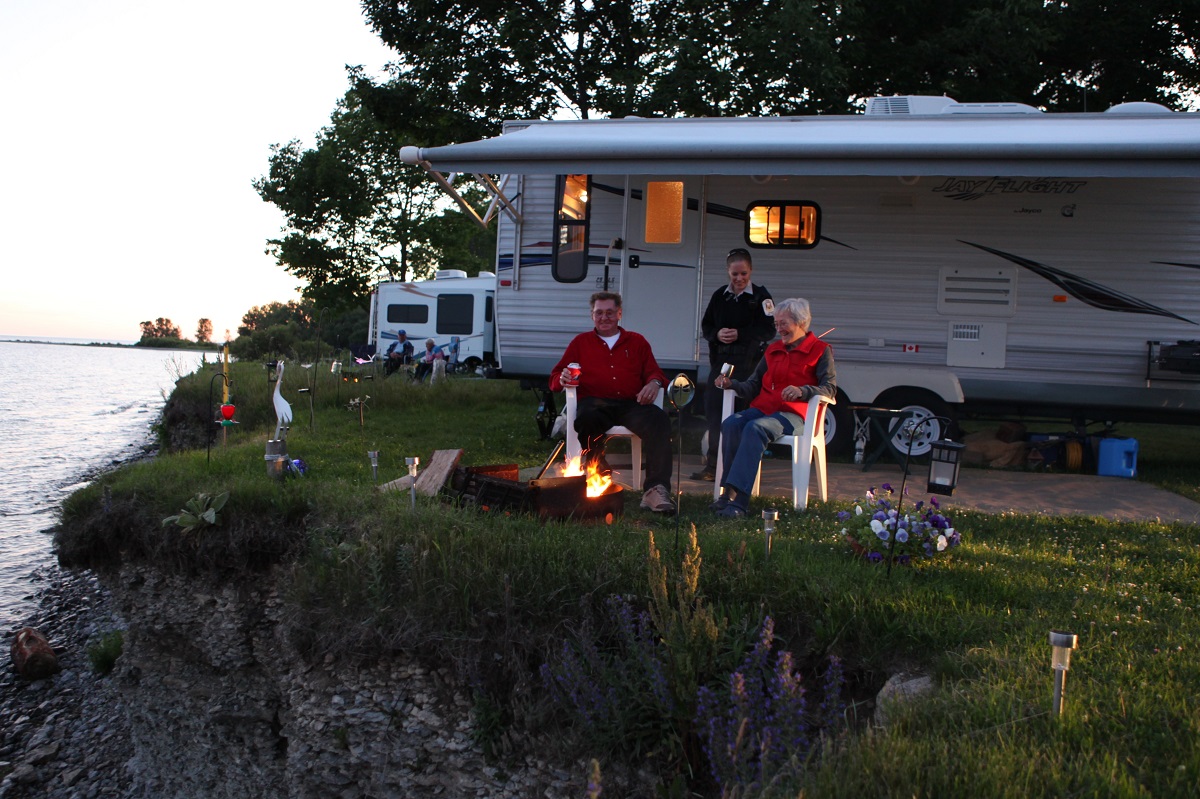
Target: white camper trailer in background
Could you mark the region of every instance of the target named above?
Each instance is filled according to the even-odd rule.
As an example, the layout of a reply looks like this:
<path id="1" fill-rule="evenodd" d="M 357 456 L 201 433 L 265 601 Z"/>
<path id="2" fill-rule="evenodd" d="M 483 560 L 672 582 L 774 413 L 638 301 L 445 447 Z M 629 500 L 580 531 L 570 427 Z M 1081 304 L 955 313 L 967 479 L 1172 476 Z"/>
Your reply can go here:
<path id="1" fill-rule="evenodd" d="M 1018 104 L 959 104 L 946 97 L 889 97 L 870 100 L 865 115 L 728 119 L 633 119 L 515 122 L 495 139 L 431 148 L 404 147 L 403 158 L 436 173 L 474 174 L 492 188 L 499 216 L 497 268 L 498 356 L 502 374 L 543 382 L 571 336 L 585 326 L 588 295 L 605 287 L 623 293 L 625 326 L 648 337 L 663 368 L 705 375 L 708 355 L 698 327 L 708 296 L 726 281 L 725 256 L 732 247 L 748 247 L 754 256 L 753 278 L 779 299 L 800 295 L 813 303 L 813 330 L 834 346 L 840 391 L 829 434 L 840 445 L 851 438 L 851 403 L 913 409 L 921 416 L 1003 413 L 1103 421 L 1200 421 L 1200 265 L 1200 114 L 1174 112 L 1150 103 L 1126 103 L 1102 113 L 1051 114 Z M 943 426 L 933 420 L 913 451 L 921 455 Z"/>
<path id="2" fill-rule="evenodd" d="M 397 341 L 398 330 L 404 330 L 418 355 L 423 351 L 425 340 L 431 338 L 451 362 L 460 364 L 473 371 L 482 365 L 495 363 L 494 293 L 496 278 L 493 272 L 481 272 L 477 277 L 468 277 L 463 270 L 439 270 L 433 280 L 410 282 L 389 281 L 378 284 L 371 298 L 368 342 L 374 344 L 376 355 L 383 355 L 391 343 Z M 457 361 L 453 359 L 457 344 Z"/>

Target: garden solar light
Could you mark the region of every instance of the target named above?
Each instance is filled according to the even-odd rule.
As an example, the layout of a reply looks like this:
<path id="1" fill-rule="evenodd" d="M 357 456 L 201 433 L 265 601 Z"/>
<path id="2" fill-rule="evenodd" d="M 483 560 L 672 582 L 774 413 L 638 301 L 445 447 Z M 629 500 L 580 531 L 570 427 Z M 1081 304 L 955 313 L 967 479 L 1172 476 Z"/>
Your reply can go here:
<path id="1" fill-rule="evenodd" d="M 778 511 L 772 508 L 767 508 L 762 511 L 762 515 L 764 522 L 765 546 L 767 556 L 770 554 L 775 523 L 778 518 Z"/>
<path id="2" fill-rule="evenodd" d="M 378 456 L 380 452 L 377 450 L 371 450 L 367 453 L 370 460 L 372 471 L 373 481 L 377 483 Z"/>
<path id="3" fill-rule="evenodd" d="M 1054 673 L 1053 702 L 1052 711 L 1054 715 L 1061 715 L 1066 673 L 1070 667 L 1070 652 L 1077 647 L 1077 636 L 1069 632 L 1051 631 L 1049 635 L 1050 643 L 1053 647 L 1052 666 Z"/>
<path id="4" fill-rule="evenodd" d="M 405 459 L 409 470 L 409 474 L 412 479 L 410 486 L 410 491 L 412 508 L 415 510 L 415 499 L 416 491 L 415 487 L 418 473 L 419 457 L 408 457 Z"/>

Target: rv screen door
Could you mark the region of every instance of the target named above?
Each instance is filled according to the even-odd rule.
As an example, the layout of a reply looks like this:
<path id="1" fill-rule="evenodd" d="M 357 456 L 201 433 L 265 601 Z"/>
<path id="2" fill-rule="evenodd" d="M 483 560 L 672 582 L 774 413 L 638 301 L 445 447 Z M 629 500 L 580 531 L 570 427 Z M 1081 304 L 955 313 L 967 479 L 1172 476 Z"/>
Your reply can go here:
<path id="1" fill-rule="evenodd" d="M 701 222 L 697 209 L 701 202 L 699 177 L 653 177 L 631 178 L 627 238 L 622 285 L 623 301 L 623 325 L 644 335 L 651 343 L 657 360 L 665 369 L 692 365 L 696 359 L 698 335 L 698 293 Z"/>
<path id="2" fill-rule="evenodd" d="M 563 175 L 558 178 L 558 207 L 555 218 L 555 230 L 552 254 L 552 273 L 557 281 L 568 283 L 582 282 L 586 278 L 588 270 L 588 224 L 590 213 L 588 175 Z"/>

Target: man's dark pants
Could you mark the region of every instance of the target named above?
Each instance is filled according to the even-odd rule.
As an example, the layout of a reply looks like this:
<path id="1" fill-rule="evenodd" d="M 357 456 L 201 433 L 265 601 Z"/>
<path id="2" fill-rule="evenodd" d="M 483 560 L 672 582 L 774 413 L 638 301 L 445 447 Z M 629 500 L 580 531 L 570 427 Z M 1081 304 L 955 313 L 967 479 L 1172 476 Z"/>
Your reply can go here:
<path id="1" fill-rule="evenodd" d="M 603 453 L 605 432 L 613 426 L 625 426 L 642 440 L 646 468 L 643 491 L 659 484 L 670 490 L 671 463 L 670 418 L 663 409 L 654 404 L 642 405 L 635 400 L 618 400 L 592 397 L 578 399 L 575 427 L 582 449 L 597 458 Z"/>

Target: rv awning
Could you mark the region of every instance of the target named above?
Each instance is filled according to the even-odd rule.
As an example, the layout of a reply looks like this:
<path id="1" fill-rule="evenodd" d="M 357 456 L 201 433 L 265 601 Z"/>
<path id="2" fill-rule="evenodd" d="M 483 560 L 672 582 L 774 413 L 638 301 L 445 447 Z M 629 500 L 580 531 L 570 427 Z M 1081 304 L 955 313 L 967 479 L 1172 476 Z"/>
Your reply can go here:
<path id="1" fill-rule="evenodd" d="M 760 175 L 983 175 L 1053 177 L 1200 177 L 1200 113 L 1104 114 L 1037 114 L 826 116 L 779 118 L 577 120 L 509 123 L 504 134 L 496 138 L 429 148 L 404 147 L 402 158 L 439 172 L 481 174 L 559 174 L 572 173 L 668 175 L 701 174 Z"/>

